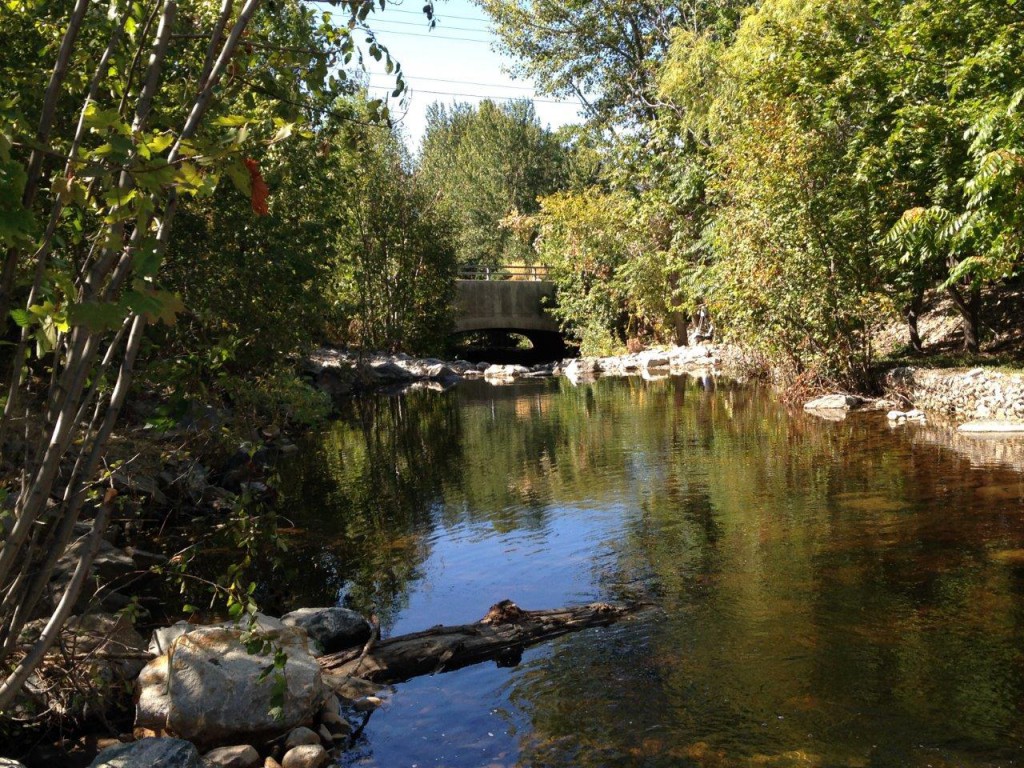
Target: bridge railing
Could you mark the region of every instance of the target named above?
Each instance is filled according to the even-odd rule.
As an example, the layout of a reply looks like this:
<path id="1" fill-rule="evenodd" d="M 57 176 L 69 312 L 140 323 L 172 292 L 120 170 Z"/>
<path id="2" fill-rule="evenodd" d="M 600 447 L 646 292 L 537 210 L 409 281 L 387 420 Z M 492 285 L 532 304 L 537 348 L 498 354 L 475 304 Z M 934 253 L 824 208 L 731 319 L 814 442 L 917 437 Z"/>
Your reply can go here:
<path id="1" fill-rule="evenodd" d="M 473 265 L 463 265 L 459 271 L 459 279 L 470 280 L 508 280 L 535 281 L 548 280 L 550 271 L 548 265 L 537 264 L 539 265 L 504 265 L 496 267 L 492 267 Z"/>

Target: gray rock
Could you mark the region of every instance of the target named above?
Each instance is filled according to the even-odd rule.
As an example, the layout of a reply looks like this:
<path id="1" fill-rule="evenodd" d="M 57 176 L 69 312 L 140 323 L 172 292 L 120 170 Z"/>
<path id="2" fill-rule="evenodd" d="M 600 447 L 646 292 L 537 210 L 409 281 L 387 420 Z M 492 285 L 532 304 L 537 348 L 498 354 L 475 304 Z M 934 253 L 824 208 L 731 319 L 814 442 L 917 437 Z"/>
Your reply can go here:
<path id="1" fill-rule="evenodd" d="M 167 653 L 171 646 L 174 640 L 190 631 L 195 630 L 197 626 L 182 620 L 168 627 L 161 627 L 153 631 L 148 647 L 149 652 L 158 656 Z"/>
<path id="2" fill-rule="evenodd" d="M 314 745 L 304 745 L 296 747 L 286 752 L 282 761 L 283 768 L 319 768 L 327 762 L 329 757 L 325 749 L 320 744 Z"/>
<path id="3" fill-rule="evenodd" d="M 89 768 L 204 768 L 199 752 L 193 744 L 185 740 L 173 738 L 149 738 L 126 744 L 120 744 L 104 750 L 94 759 Z"/>
<path id="4" fill-rule="evenodd" d="M 510 379 L 519 377 L 525 374 L 529 373 L 529 369 L 521 365 L 490 365 L 484 372 L 485 378 L 494 379 Z"/>
<path id="5" fill-rule="evenodd" d="M 26 768 L 23 764 L 15 760 L 8 758 L 0 757 L 0 768 Z"/>
<path id="6" fill-rule="evenodd" d="M 353 729 L 350 723 L 339 714 L 333 713 L 326 713 L 321 716 L 322 727 L 327 729 L 331 733 L 332 738 L 343 737 L 350 735 Z"/>
<path id="7" fill-rule="evenodd" d="M 320 740 L 319 735 L 309 728 L 301 726 L 290 731 L 285 742 L 285 750 L 289 750 L 297 746 L 319 744 Z"/>
<path id="8" fill-rule="evenodd" d="M 262 763 L 259 754 L 252 745 L 241 745 L 239 746 L 229 746 L 217 748 L 203 755 L 204 760 L 212 766 L 219 768 L 257 768 Z"/>
<path id="9" fill-rule="evenodd" d="M 858 407 L 861 403 L 862 399 L 856 396 L 841 394 L 832 394 L 823 396 L 810 401 L 804 405 L 804 409 L 809 411 L 822 409 L 827 410 L 847 410 Z"/>
<path id="10" fill-rule="evenodd" d="M 321 608 L 304 608 L 288 613 L 280 619 L 285 626 L 295 626 L 304 629 L 325 653 L 332 653 L 348 648 L 362 645 L 369 639 L 371 632 L 371 625 L 359 613 L 340 607 L 325 607 Z"/>
<path id="11" fill-rule="evenodd" d="M 273 738 L 299 725 L 310 722 L 324 703 L 324 686 L 319 666 L 310 652 L 306 633 L 297 627 L 286 627 L 264 633 L 266 638 L 286 653 L 287 661 L 284 671 L 286 685 L 283 712 L 273 713 L 274 674 L 262 679 L 263 671 L 272 659 L 268 656 L 248 653 L 238 628 L 204 627 L 183 635 L 173 642 L 168 653 L 147 664 L 137 682 L 136 727 L 156 731 L 165 730 L 203 745 L 256 743 Z"/>
<path id="12" fill-rule="evenodd" d="M 401 382 L 410 381 L 416 376 L 403 367 L 393 362 L 387 361 L 386 362 L 376 363 L 371 366 L 372 371 L 381 381 L 390 382 Z"/>

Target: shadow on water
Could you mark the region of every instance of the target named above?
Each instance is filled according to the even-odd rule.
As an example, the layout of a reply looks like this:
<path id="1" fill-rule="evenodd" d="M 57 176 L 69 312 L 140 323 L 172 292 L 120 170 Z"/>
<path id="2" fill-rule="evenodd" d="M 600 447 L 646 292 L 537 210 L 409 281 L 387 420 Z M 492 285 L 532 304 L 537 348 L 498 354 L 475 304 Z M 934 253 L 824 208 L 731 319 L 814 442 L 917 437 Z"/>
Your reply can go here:
<path id="1" fill-rule="evenodd" d="M 508 596 L 528 608 L 645 595 L 657 608 L 617 627 L 571 635 L 528 652 L 514 670 L 485 665 L 405 683 L 373 718 L 359 747 L 345 759 L 351 765 L 540 766 L 982 766 L 1016 764 L 1024 757 L 1024 476 L 1010 465 L 1024 456 L 1024 445 L 1007 443 L 995 454 L 944 444 L 932 431 L 888 428 L 881 414 L 861 414 L 833 424 L 784 409 L 758 388 L 684 378 L 604 380 L 575 388 L 566 380 L 525 382 L 503 387 L 467 383 L 451 391 L 356 402 L 347 417 L 311 439 L 294 463 L 287 512 L 294 517 L 291 564 L 273 577 L 288 587 L 293 607 L 345 599 L 362 610 L 376 610 L 392 633 L 478 619 L 492 602 Z"/>

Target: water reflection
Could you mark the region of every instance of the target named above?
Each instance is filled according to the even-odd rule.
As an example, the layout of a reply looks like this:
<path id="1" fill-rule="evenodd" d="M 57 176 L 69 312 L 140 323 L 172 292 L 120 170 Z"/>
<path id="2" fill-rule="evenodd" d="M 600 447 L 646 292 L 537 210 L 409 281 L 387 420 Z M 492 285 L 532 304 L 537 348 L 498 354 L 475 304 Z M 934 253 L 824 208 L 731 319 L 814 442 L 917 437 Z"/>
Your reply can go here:
<path id="1" fill-rule="evenodd" d="M 483 384 L 355 403 L 351 414 L 309 443 L 298 462 L 289 504 L 299 530 L 293 567 L 281 574 L 296 606 L 344 598 L 364 610 L 375 610 L 393 633 L 479 618 L 491 602 L 507 596 L 530 608 L 643 594 L 657 607 L 622 626 L 570 636 L 529 652 L 516 670 L 485 666 L 405 684 L 372 722 L 351 764 L 482 766 L 815 766 L 994 765 L 1021 760 L 1024 734 L 1024 479 L 1013 467 L 1024 447 L 1004 442 L 992 461 L 912 427 L 892 432 L 881 415 L 860 415 L 829 423 L 786 411 L 757 388 L 681 378 L 658 381 L 604 380 L 575 388 L 567 381 L 536 381 L 498 388 Z"/>

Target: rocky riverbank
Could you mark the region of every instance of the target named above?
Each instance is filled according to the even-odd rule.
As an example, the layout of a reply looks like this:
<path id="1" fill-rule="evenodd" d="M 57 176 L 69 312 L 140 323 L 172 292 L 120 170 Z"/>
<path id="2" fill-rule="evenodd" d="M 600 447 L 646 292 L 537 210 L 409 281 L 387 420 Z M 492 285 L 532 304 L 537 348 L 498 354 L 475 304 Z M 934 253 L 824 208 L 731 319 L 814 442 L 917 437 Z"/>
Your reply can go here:
<path id="1" fill-rule="evenodd" d="M 166 768 L 318 768 L 349 746 L 373 710 L 380 706 L 389 689 L 352 676 L 324 673 L 317 659 L 324 654 L 362 647 L 372 635 L 372 627 L 361 615 L 342 607 L 297 610 L 278 619 L 259 614 L 233 622 L 203 626 L 182 622 L 154 631 L 148 644 L 122 615 L 96 614 L 67 624 L 64 646 L 87 658 L 93 678 L 104 681 L 104 698 L 92 701 L 93 717 L 135 705 L 133 732 L 94 741 L 91 768 L 148 768 L 157 764 Z M 66 754 L 61 762 L 90 759 L 87 747 Z M 29 766 L 51 763 L 44 750 L 26 757 Z M 50 692 L 33 686 L 26 698 L 47 696 Z M 5 766 L 22 765 L 9 758 Z"/>
<path id="2" fill-rule="evenodd" d="M 881 377 L 880 386 L 884 393 L 882 398 L 870 398 L 844 393 L 823 395 L 806 403 L 803 409 L 823 418 L 837 420 L 854 410 L 887 410 L 889 422 L 897 425 L 911 422 L 922 423 L 934 418 L 961 433 L 991 435 L 1024 436 L 1024 373 L 1000 371 L 978 367 L 970 370 L 899 367 L 887 371 Z"/>
<path id="3" fill-rule="evenodd" d="M 690 372 L 718 370 L 722 359 L 721 349 L 713 344 L 683 347 L 658 348 L 632 354 L 607 357 L 574 358 L 531 366 L 472 363 L 462 360 L 446 361 L 433 358 L 415 358 L 402 354 L 389 355 L 379 354 L 361 356 L 347 351 L 329 348 L 320 348 L 308 358 L 305 371 L 316 386 L 336 401 L 362 392 L 383 390 L 396 393 L 425 388 L 444 390 L 465 379 L 480 379 L 497 386 L 524 379 L 564 376 L 574 383 L 584 382 L 600 376 L 638 376 L 656 378 Z"/>
<path id="4" fill-rule="evenodd" d="M 882 386 L 888 396 L 912 404 L 920 410 L 950 419 L 962 425 L 967 430 L 983 431 L 983 424 L 989 424 L 992 431 L 999 431 L 996 425 L 1003 424 L 1004 431 L 1024 431 L 1024 372 L 1007 372 L 980 367 L 969 370 L 957 369 L 929 369 L 910 367 L 900 367 L 889 371 L 882 377 Z"/>

